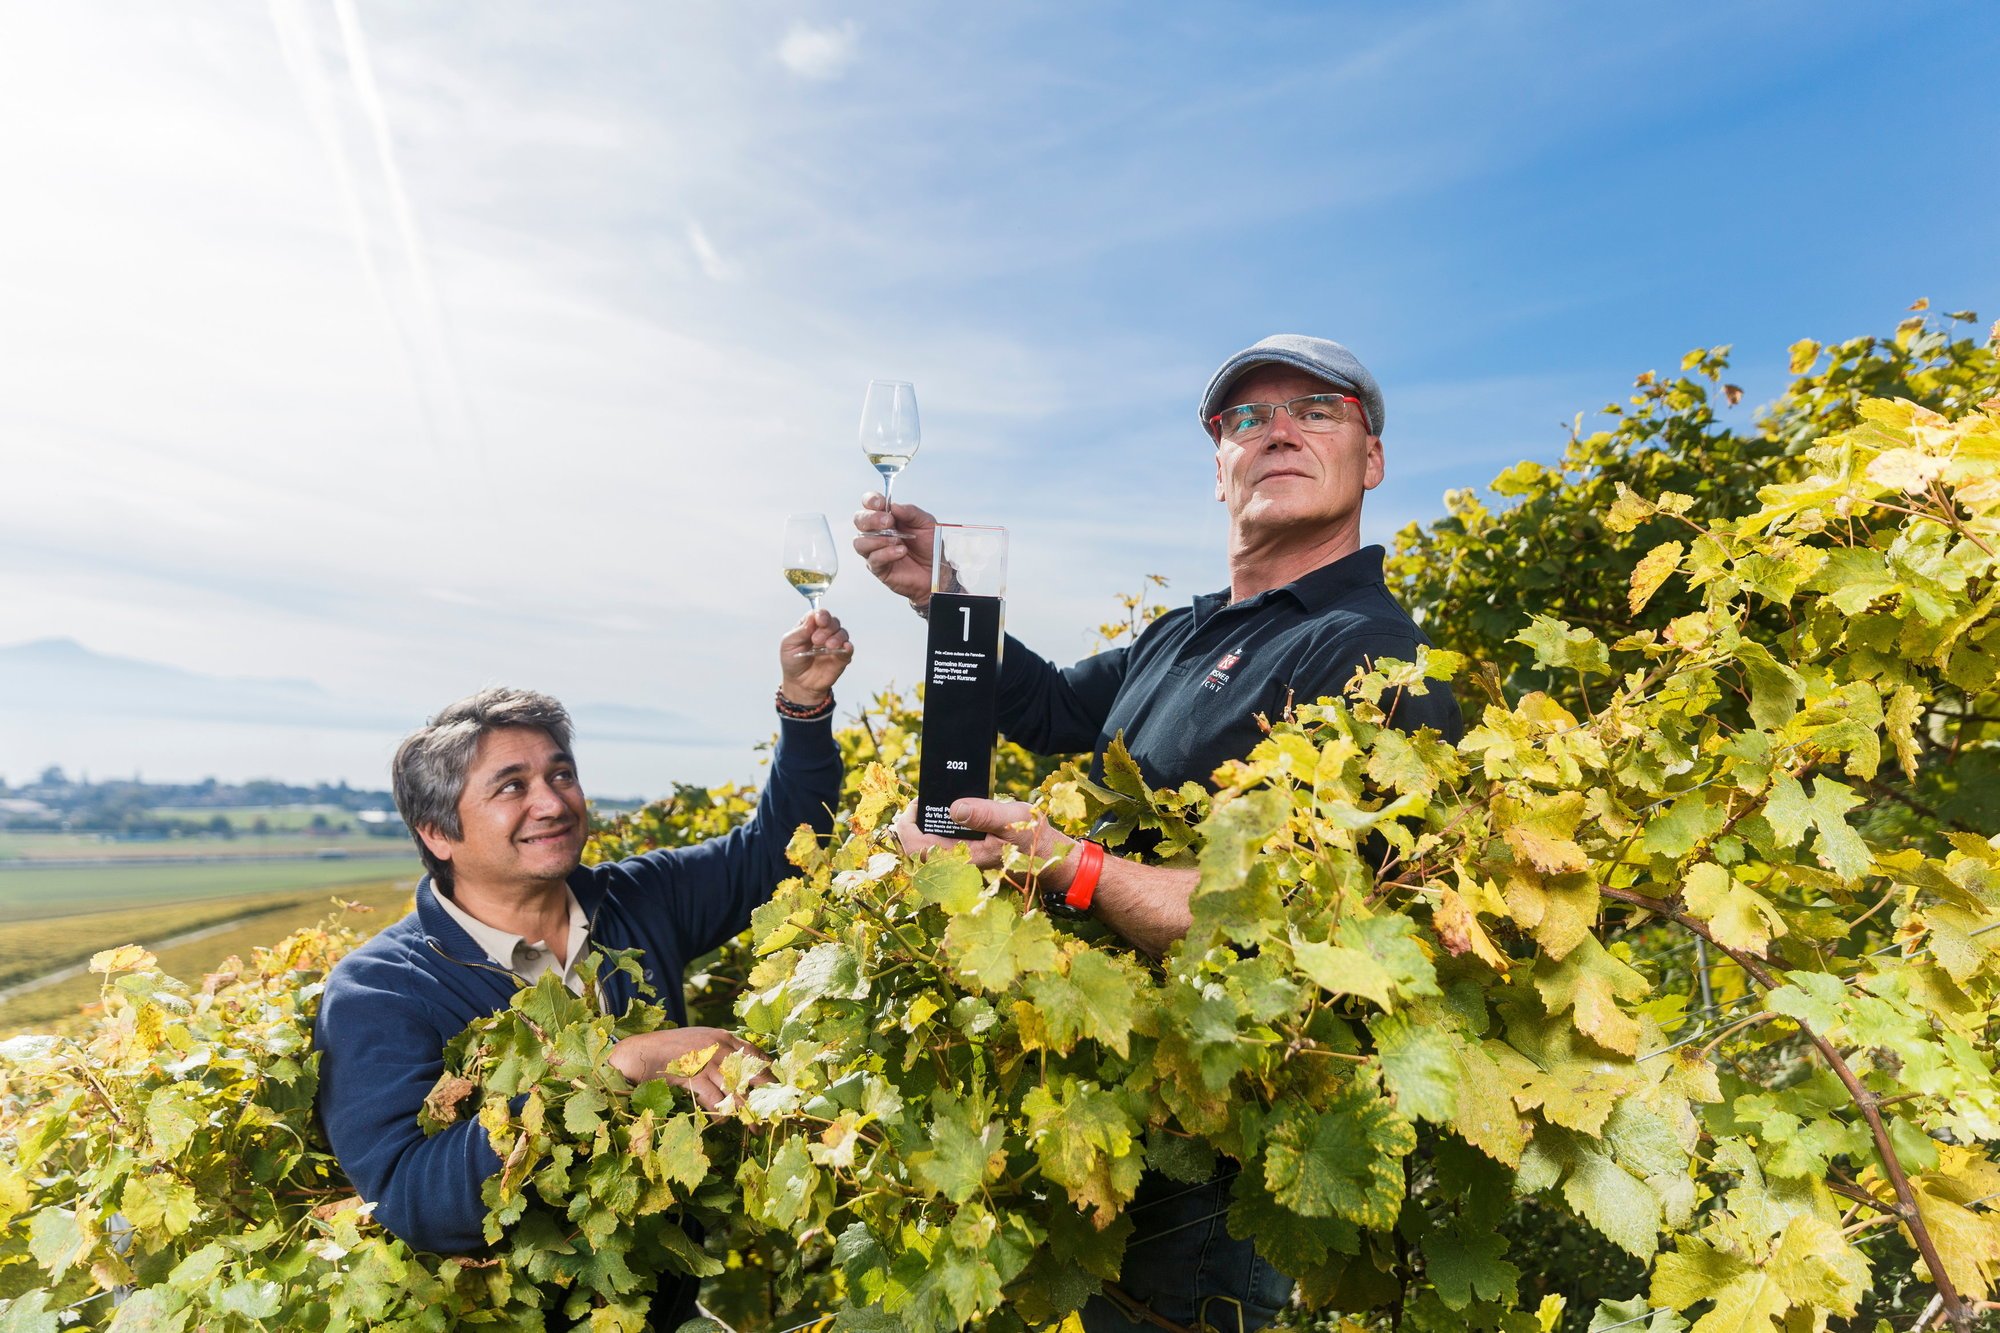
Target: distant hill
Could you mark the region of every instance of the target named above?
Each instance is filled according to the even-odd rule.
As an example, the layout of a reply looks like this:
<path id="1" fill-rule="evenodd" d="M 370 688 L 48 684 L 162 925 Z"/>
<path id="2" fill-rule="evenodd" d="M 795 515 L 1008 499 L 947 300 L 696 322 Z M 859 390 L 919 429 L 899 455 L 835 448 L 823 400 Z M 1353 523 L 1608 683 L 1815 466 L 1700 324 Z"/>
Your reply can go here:
<path id="1" fill-rule="evenodd" d="M 321 728 L 402 734 L 422 720 L 402 707 L 338 696 L 311 682 L 293 679 L 210 676 L 155 662 L 99 653 L 69 638 L 53 638 L 0 647 L 0 712 L 31 712 L 46 721 L 51 714 Z M 604 703 L 571 704 L 578 731 L 596 741 L 667 745 L 701 745 L 714 741 L 712 731 L 683 714 L 639 706 Z"/>
<path id="2" fill-rule="evenodd" d="M 244 723 L 268 723 L 376 730 L 406 727 L 409 720 L 383 707 L 344 700 L 308 681 L 265 678 L 231 678 L 205 675 L 154 662 L 98 653 L 71 639 L 57 637 L 0 648 L 0 709 L 26 707 L 44 714 L 52 711 Z"/>

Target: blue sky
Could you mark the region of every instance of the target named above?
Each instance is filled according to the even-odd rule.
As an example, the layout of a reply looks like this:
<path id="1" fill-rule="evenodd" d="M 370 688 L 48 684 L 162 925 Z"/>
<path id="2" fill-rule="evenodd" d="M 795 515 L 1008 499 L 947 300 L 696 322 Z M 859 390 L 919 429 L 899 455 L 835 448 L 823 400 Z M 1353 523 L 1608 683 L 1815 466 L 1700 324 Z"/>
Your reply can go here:
<path id="1" fill-rule="evenodd" d="M 1216 362 L 1269 331 L 1317 332 L 1349 343 L 1386 387 L 1388 480 L 1367 505 L 1371 540 L 1440 511 L 1440 493 L 1560 450 L 1564 423 L 1695 345 L 1733 342 L 1748 411 L 1777 392 L 1791 341 L 1887 331 L 1914 297 L 2000 316 L 1998 13 L 1989 5 L 1434 5 L 398 4 L 321 0 L 117 10 L 0 0 L 0 251 L 10 262 L 0 325 L 0 645 L 53 636 L 210 675 L 298 678 L 415 721 L 457 694 L 497 679 L 680 714 L 679 742 L 584 749 L 607 792 L 749 774 L 774 672 L 771 641 L 799 608 L 775 570 L 776 535 L 790 510 L 845 514 L 872 480 L 852 440 L 862 386 L 878 374 L 917 382 L 927 443 L 898 490 L 954 519 L 1007 524 L 1015 536 L 1010 625 L 1053 657 L 1075 655 L 1115 594 L 1156 571 L 1182 596 L 1222 584 L 1222 523 L 1192 402 Z M 0 678 L 0 774 L 58 762 L 105 771 L 377 780 L 392 733 L 75 724 L 10 697 Z M 921 628 L 848 564 L 830 597 L 863 646 L 846 694 L 918 674 Z"/>

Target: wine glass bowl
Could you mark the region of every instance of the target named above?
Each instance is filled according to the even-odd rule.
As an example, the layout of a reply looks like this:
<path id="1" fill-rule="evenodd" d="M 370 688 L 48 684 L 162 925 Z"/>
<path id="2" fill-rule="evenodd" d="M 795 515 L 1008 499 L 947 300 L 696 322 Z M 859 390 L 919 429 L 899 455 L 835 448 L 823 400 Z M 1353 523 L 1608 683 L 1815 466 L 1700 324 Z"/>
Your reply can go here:
<path id="1" fill-rule="evenodd" d="M 786 581 L 806 599 L 813 610 L 818 611 L 820 599 L 829 588 L 838 570 L 837 548 L 825 516 L 820 513 L 795 513 L 788 517 L 782 542 L 781 565 Z M 813 647 L 801 651 L 800 655 L 818 655 L 832 653 L 833 649 Z"/>
<path id="2" fill-rule="evenodd" d="M 865 455 L 881 476 L 885 513 L 889 508 L 894 478 L 907 466 L 920 447 L 921 429 L 914 387 L 910 382 L 878 379 L 871 381 L 865 395 L 859 430 L 860 444 Z M 872 535 L 906 536 L 890 527 Z"/>

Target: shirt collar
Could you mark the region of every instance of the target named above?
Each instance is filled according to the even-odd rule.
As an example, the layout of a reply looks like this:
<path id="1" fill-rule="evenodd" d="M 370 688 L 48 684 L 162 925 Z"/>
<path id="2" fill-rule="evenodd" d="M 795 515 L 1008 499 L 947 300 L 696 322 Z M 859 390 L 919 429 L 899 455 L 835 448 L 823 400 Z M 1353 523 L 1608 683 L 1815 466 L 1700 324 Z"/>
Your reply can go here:
<path id="1" fill-rule="evenodd" d="M 1378 544 L 1361 548 L 1306 575 L 1281 589 L 1295 597 L 1306 610 L 1314 612 L 1326 609 L 1344 595 L 1357 589 L 1383 583 L 1384 548 Z"/>
<path id="2" fill-rule="evenodd" d="M 1281 595 L 1290 597 L 1308 612 L 1318 612 L 1332 605 L 1343 595 L 1355 589 L 1383 583 L 1384 548 L 1378 544 L 1358 549 L 1291 582 L 1245 600 L 1244 606 L 1261 606 Z M 1198 627 L 1217 611 L 1231 605 L 1228 590 L 1196 596 L 1192 605 L 1194 625 Z"/>
<path id="3" fill-rule="evenodd" d="M 436 898 L 439 904 L 493 963 L 509 970 L 518 970 L 517 950 L 528 943 L 521 935 L 505 931 L 478 920 L 446 894 L 438 891 Z M 572 968 L 588 931 L 588 921 L 575 893 L 566 887 L 569 920 L 565 968 Z"/>

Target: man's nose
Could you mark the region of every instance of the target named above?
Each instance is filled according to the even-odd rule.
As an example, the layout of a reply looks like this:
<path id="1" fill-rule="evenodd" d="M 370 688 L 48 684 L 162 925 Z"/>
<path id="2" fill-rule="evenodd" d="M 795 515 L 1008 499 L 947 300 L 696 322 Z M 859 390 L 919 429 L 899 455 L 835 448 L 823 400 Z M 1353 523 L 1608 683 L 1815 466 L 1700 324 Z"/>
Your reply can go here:
<path id="1" fill-rule="evenodd" d="M 1286 447 L 1300 447 L 1303 443 L 1302 435 L 1287 409 L 1280 408 L 1274 413 L 1267 438 L 1267 448 Z"/>
<path id="2" fill-rule="evenodd" d="M 530 810 L 531 814 L 539 818 L 559 818 L 567 814 L 567 807 L 553 787 L 546 783 L 536 783 L 531 791 Z"/>

